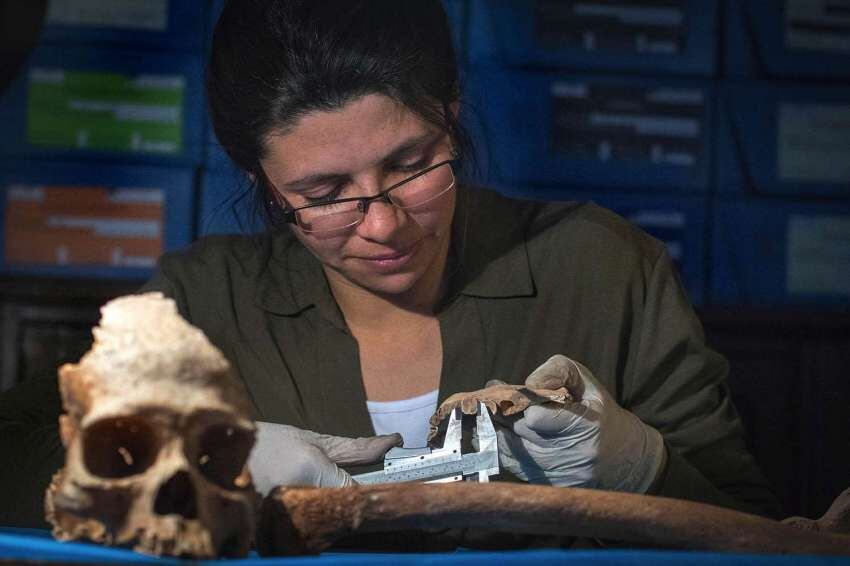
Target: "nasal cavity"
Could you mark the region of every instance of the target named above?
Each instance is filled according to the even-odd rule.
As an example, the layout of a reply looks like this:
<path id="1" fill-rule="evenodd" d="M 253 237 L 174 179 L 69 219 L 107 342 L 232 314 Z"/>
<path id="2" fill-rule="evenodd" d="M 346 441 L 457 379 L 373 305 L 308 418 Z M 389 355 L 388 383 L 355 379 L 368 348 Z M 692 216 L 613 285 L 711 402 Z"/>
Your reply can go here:
<path id="1" fill-rule="evenodd" d="M 195 490 L 188 472 L 179 471 L 163 484 L 159 488 L 154 504 L 154 512 L 159 515 L 166 515 L 175 514 L 188 519 L 197 519 L 197 504 Z"/>

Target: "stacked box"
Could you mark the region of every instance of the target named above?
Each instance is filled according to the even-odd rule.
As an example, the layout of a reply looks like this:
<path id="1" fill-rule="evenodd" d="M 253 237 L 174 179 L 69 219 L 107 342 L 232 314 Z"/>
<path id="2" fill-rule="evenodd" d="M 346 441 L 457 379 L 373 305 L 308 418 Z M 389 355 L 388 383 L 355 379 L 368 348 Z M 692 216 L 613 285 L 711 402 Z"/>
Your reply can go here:
<path id="1" fill-rule="evenodd" d="M 76 47 L 42 46 L 35 50 L 27 66 L 0 99 L 0 120 L 4 125 L 4 134 L 0 139 L 0 156 L 24 158 L 116 160 L 157 164 L 196 165 L 202 157 L 202 129 L 203 103 L 201 58 L 199 54 L 126 51 Z"/>
<path id="2" fill-rule="evenodd" d="M 476 64 L 489 61 L 517 67 L 537 67 L 662 74 L 713 75 L 715 67 L 714 49 L 718 11 L 716 0 L 641 0 L 629 2 L 613 2 L 600 0 L 471 0 L 468 42 L 470 60 Z"/>
<path id="3" fill-rule="evenodd" d="M 474 72 L 468 96 L 480 119 L 479 144 L 482 162 L 489 168 L 488 174 L 499 184 L 616 188 L 698 193 L 706 192 L 709 186 L 712 88 L 708 82 L 670 78 L 628 78 L 556 72 L 535 72 L 480 66 Z"/>
<path id="4" fill-rule="evenodd" d="M 147 0 L 134 2 L 109 0 L 50 0 L 47 5 L 42 41 L 47 43 L 80 45 L 125 46 L 149 49 L 186 50 L 201 51 L 208 5 L 206 0 Z"/>
<path id="5" fill-rule="evenodd" d="M 799 197 L 824 196 L 850 196 L 850 87 L 809 87 L 747 83 L 722 87 L 719 95 L 717 138 L 717 184 L 719 192 L 743 194 L 754 196 L 785 195 Z"/>
<path id="6" fill-rule="evenodd" d="M 0 163 L 2 258 L 0 269 L 5 274 L 143 279 L 149 276 L 161 252 L 185 246 L 191 240 L 192 230 L 193 172 L 191 168 L 109 165 L 100 163 L 96 168 L 86 164 L 53 162 Z"/>
<path id="7" fill-rule="evenodd" d="M 815 78 L 837 80 L 850 80 L 850 15 L 845 4 L 812 0 L 725 0 L 726 39 L 724 53 L 724 64 L 726 75 L 733 77 L 779 78 Z"/>
<path id="8" fill-rule="evenodd" d="M 713 302 L 734 305 L 777 306 L 790 305 L 827 306 L 844 310 L 850 308 L 850 203 L 789 202 L 780 200 L 724 197 L 716 203 L 712 246 L 713 270 L 711 278 L 711 295 Z"/>
<path id="9" fill-rule="evenodd" d="M 203 236 L 213 234 L 245 234 L 262 232 L 264 228 L 262 214 L 257 208 L 249 181 L 244 175 L 232 169 L 230 170 L 209 170 L 203 175 L 201 187 L 197 221 L 198 235 Z"/>

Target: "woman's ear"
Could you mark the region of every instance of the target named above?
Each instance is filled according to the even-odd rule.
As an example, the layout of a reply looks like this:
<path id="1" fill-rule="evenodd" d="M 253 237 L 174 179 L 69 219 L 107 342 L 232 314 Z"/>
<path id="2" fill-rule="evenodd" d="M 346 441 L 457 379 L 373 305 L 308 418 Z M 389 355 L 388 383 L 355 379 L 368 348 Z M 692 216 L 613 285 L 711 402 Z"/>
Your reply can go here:
<path id="1" fill-rule="evenodd" d="M 459 107 L 460 103 L 459 99 L 457 99 L 448 105 L 450 106 L 448 107 L 450 111 L 453 115 L 455 119 L 457 119 L 459 114 Z"/>

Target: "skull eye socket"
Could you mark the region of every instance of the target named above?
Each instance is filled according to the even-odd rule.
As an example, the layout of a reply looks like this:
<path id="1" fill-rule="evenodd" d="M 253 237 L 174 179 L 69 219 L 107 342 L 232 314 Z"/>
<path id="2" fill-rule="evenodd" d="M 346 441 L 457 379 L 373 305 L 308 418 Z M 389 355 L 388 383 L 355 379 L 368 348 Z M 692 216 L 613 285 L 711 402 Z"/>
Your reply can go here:
<path id="1" fill-rule="evenodd" d="M 153 464 L 158 453 L 159 444 L 156 432 L 149 424 L 137 417 L 117 417 L 104 419 L 86 427 L 83 438 L 83 454 L 85 466 L 93 475 L 104 478 L 123 478 L 142 473 Z"/>
<path id="2" fill-rule="evenodd" d="M 229 424 L 215 424 L 206 428 L 200 436 L 199 450 L 196 464 L 201 473 L 209 480 L 224 489 L 232 490 L 245 488 L 249 482 L 245 469 L 247 459 L 254 442 L 254 438 L 252 433 L 240 427 Z"/>

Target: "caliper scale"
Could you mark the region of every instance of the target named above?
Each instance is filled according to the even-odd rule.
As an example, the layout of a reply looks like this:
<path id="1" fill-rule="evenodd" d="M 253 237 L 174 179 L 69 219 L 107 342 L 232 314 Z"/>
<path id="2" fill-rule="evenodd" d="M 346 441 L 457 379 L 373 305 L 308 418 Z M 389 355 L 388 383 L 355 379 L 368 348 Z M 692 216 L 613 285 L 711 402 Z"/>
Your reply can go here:
<path id="1" fill-rule="evenodd" d="M 477 413 L 474 417 L 474 434 L 477 438 L 477 448 L 472 446 L 471 437 L 472 431 L 467 436 L 471 442 L 464 442 L 464 419 L 472 419 L 472 415 L 464 416 L 459 407 L 453 410 L 448 420 L 444 443 L 441 448 L 393 448 L 385 454 L 383 470 L 352 476 L 359 484 L 376 484 L 414 481 L 428 483 L 461 481 L 488 482 L 490 476 L 499 474 L 497 439 L 495 429 L 486 406 L 479 401 Z"/>

